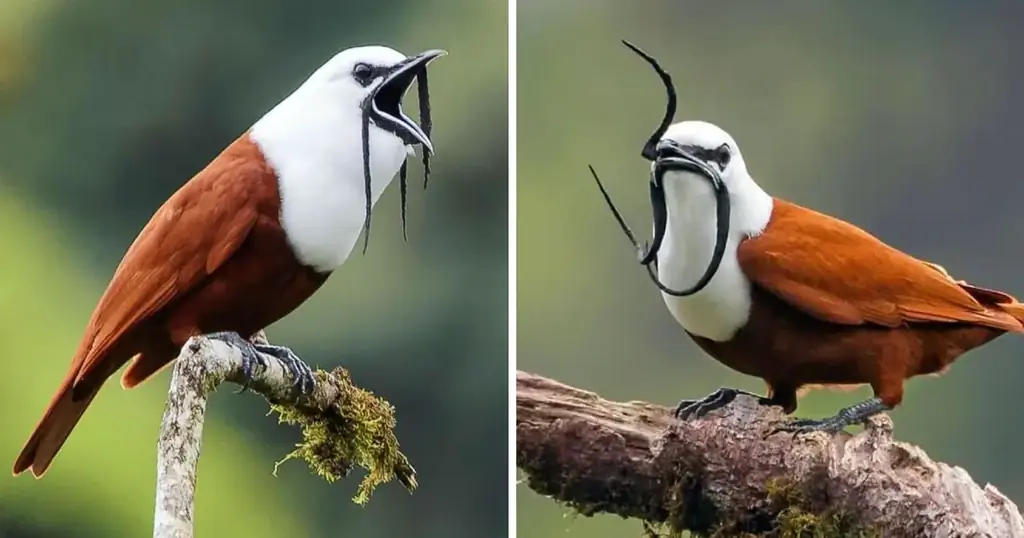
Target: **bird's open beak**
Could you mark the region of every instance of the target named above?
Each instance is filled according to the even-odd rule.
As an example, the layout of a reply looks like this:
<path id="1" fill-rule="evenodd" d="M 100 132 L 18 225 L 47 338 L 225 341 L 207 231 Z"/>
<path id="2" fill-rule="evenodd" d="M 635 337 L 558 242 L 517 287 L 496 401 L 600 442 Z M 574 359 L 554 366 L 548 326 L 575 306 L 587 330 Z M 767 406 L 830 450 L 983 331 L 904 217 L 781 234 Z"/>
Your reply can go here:
<path id="1" fill-rule="evenodd" d="M 427 51 L 406 59 L 391 68 L 383 81 L 375 90 L 370 99 L 374 120 L 377 125 L 401 138 L 407 145 L 422 144 L 424 151 L 433 154 L 434 149 L 427 133 L 414 121 L 403 113 L 401 101 L 416 78 L 426 70 L 427 65 L 440 56 L 447 55 L 446 51 L 437 49 Z"/>
<path id="2" fill-rule="evenodd" d="M 716 192 L 716 197 L 720 211 L 722 204 L 726 204 L 724 211 L 728 211 L 728 196 L 721 196 L 725 188 L 719 171 L 709 164 L 695 156 L 684 147 L 672 140 L 662 139 L 656 145 L 656 156 L 653 164 L 650 185 L 650 193 L 654 224 L 654 236 L 650 247 L 641 261 L 644 265 L 652 263 L 655 259 L 663 241 L 667 226 L 667 209 L 664 190 L 664 174 L 669 171 L 689 171 L 704 177 L 711 183 Z"/>

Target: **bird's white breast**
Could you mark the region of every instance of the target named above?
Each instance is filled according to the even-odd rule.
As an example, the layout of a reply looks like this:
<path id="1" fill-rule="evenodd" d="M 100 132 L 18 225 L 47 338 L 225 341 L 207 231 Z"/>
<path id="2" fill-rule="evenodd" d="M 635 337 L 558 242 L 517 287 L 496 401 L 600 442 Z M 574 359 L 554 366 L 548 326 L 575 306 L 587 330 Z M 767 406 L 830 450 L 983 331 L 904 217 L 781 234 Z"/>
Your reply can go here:
<path id="1" fill-rule="evenodd" d="M 334 271 L 346 261 L 358 239 L 364 224 L 366 199 L 361 146 L 361 128 L 359 115 L 341 109 L 336 103 L 324 102 L 319 106 L 312 106 L 308 97 L 301 102 L 303 106 L 288 107 L 288 101 L 283 102 L 252 127 L 251 135 L 263 152 L 266 159 L 277 173 L 281 202 L 280 220 L 293 251 L 299 261 L 320 271 Z M 397 173 L 407 154 L 407 148 L 400 139 L 372 125 L 370 129 L 370 157 L 372 184 L 371 204 L 375 203 Z"/>
<path id="2" fill-rule="evenodd" d="M 772 198 L 754 185 L 752 189 L 737 188 L 732 193 L 732 212 L 729 238 L 720 267 L 704 289 L 691 296 L 678 297 L 661 293 L 673 317 L 689 332 L 715 341 L 728 341 L 745 325 L 749 317 L 752 305 L 751 284 L 740 268 L 737 257 L 737 248 L 743 239 L 761 233 L 770 219 L 772 208 Z M 708 267 L 715 243 L 716 229 L 714 197 L 704 178 L 672 178 L 666 177 L 666 198 L 670 203 L 668 224 L 663 244 L 658 256 L 658 275 L 662 283 L 673 289 L 679 290 L 693 286 Z"/>

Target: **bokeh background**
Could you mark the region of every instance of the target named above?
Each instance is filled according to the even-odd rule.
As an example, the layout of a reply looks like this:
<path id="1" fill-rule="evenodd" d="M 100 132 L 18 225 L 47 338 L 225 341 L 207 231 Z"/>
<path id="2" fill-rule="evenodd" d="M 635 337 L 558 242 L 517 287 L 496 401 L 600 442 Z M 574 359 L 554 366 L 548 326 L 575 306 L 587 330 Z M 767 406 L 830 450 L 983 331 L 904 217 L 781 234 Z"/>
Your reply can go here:
<path id="1" fill-rule="evenodd" d="M 88 0 L 1 0 L 0 5 L 0 372 L 0 462 L 7 469 L 62 378 L 91 310 L 124 251 L 160 203 L 336 51 L 360 44 L 385 43 L 409 54 L 440 46 L 451 54 L 430 66 L 437 155 L 429 191 L 422 192 L 420 166 L 410 166 L 410 241 L 402 243 L 397 186 L 386 192 L 375 213 L 373 238 L 366 256 L 354 255 L 306 305 L 267 331 L 272 341 L 289 345 L 313 365 L 349 367 L 357 383 L 386 397 L 396 406 L 401 445 L 419 472 L 420 489 L 410 497 L 398 483 L 382 486 L 364 509 L 350 503 L 361 474 L 329 486 L 299 462 L 285 463 L 274 478 L 273 464 L 292 449 L 299 431 L 276 423 L 261 398 L 223 390 L 210 401 L 197 494 L 197 533 L 202 536 L 504 537 L 507 529 L 507 476 L 507 3 L 464 0 L 391 1 L 285 0 Z M 0 538 L 145 536 L 151 533 L 155 476 L 155 444 L 169 372 L 135 390 L 121 391 L 115 379 L 102 391 L 44 479 L 0 477 Z M 417 110 L 414 90 L 404 105 L 414 118 Z"/>
<path id="2" fill-rule="evenodd" d="M 762 392 L 762 381 L 735 373 L 702 353 L 677 326 L 610 215 L 585 166 L 593 163 L 633 227 L 649 238 L 651 219 L 646 186 L 648 165 L 638 153 L 664 112 L 664 91 L 652 70 L 618 42 L 625 37 L 654 55 L 674 76 L 681 101 L 676 119 L 703 119 L 720 125 L 736 137 L 753 176 L 767 192 L 854 222 L 906 252 L 943 264 L 955 277 L 1024 296 L 1024 251 L 1019 127 L 1024 121 L 1024 72 L 1022 68 L 1024 3 L 917 0 L 904 2 L 740 2 L 568 0 L 518 0 L 518 367 L 620 399 L 643 399 L 668 405 L 727 385 Z M 991 482 L 1018 503 L 1024 503 L 1024 466 L 1019 455 L 1024 433 L 1020 396 L 1024 370 L 1024 338 L 1009 335 L 963 357 L 946 376 L 909 381 L 904 406 L 892 413 L 899 439 L 920 445 L 934 458 L 964 467 L 979 483 Z M 518 486 L 518 531 L 521 536 L 608 538 L 639 535 L 640 523 L 611 517 L 571 518 L 567 509 Z M 817 392 L 801 400 L 800 416 L 824 416 L 871 394 L 866 388 L 853 393 Z"/>

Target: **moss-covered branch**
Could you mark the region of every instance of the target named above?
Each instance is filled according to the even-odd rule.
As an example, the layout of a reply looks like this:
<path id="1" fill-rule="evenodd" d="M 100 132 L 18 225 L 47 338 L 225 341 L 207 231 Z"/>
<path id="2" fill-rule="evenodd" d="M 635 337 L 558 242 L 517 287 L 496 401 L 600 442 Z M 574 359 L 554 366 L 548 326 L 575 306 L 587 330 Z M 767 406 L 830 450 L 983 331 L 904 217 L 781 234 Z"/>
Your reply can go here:
<path id="1" fill-rule="evenodd" d="M 1024 522 L 1015 504 L 992 486 L 979 487 L 963 469 L 933 461 L 919 448 L 892 440 L 892 421 L 884 414 L 873 419 L 863 433 L 857 435 L 816 433 L 795 438 L 790 434 L 767 435 L 772 425 L 785 418 L 777 409 L 761 407 L 753 398 L 741 396 L 725 408 L 711 413 L 705 418 L 682 422 L 673 419 L 666 408 L 642 402 L 611 402 L 589 392 L 529 373 L 517 372 L 517 464 L 530 488 L 586 515 L 605 513 L 641 519 L 649 533 L 676 535 L 687 529 L 701 536 L 844 537 L 1024 537 Z"/>
<path id="2" fill-rule="evenodd" d="M 259 370 L 249 382 L 249 389 L 264 396 L 278 414 L 281 422 L 301 425 L 302 441 L 282 462 L 295 458 L 305 460 L 312 470 L 329 481 L 344 477 L 356 466 L 368 470 L 353 501 L 362 504 L 367 502 L 374 488 L 395 478 L 411 492 L 416 488 L 415 471 L 401 451 L 394 433 L 395 422 L 394 411 L 389 403 L 367 391 L 353 385 L 348 372 L 339 367 L 332 372 L 314 371 L 318 384 L 311 394 L 301 395 L 283 364 L 273 357 L 267 356 L 269 368 Z M 154 534 L 155 538 L 191 538 L 193 534 L 193 516 L 196 475 L 207 397 L 225 381 L 243 385 L 242 357 L 239 349 L 222 341 L 198 337 L 187 341 L 175 364 L 159 437 L 157 490 Z"/>

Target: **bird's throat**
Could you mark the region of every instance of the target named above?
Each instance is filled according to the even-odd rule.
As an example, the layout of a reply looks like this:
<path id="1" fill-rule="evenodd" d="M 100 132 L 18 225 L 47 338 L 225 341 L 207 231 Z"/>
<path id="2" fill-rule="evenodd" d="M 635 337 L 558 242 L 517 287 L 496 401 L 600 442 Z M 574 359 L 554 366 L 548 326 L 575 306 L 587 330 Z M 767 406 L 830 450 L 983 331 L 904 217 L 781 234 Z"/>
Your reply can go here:
<path id="1" fill-rule="evenodd" d="M 773 203 L 771 197 L 751 182 L 751 187 L 731 188 L 730 193 L 733 209 L 731 213 L 730 232 L 721 265 L 706 287 L 692 296 L 676 297 L 663 293 L 666 304 L 677 321 L 689 332 L 716 341 L 727 341 L 747 322 L 751 304 L 750 283 L 742 271 L 737 258 L 737 249 L 743 240 L 764 230 L 770 218 Z M 674 289 L 683 289 L 693 285 L 701 276 L 709 264 L 715 246 L 717 230 L 714 191 L 702 178 L 673 176 L 665 181 L 668 218 L 664 241 L 658 255 L 658 276 L 662 283 Z"/>
<path id="2" fill-rule="evenodd" d="M 717 228 L 714 189 L 702 178 L 687 171 L 666 176 L 664 188 L 667 217 L 665 235 L 658 254 L 659 276 L 662 283 L 673 289 L 685 289 L 694 285 L 709 265 L 715 247 Z M 730 233 L 730 243 L 734 234 Z"/>

